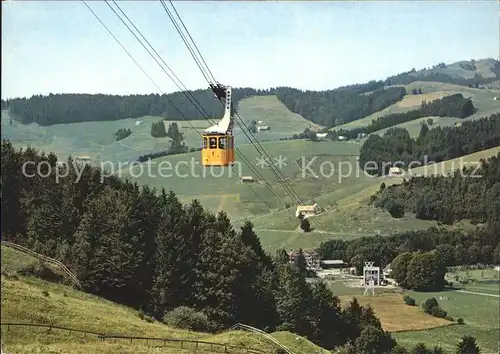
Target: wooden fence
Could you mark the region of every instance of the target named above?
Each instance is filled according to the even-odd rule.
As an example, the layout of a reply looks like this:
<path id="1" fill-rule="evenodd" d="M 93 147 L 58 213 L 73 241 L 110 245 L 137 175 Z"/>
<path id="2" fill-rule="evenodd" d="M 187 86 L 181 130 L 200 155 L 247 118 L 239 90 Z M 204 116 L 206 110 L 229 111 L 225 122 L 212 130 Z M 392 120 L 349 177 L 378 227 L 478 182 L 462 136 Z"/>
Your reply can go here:
<path id="1" fill-rule="evenodd" d="M 38 253 L 31 250 L 23 246 L 7 241 L 1 240 L 1 244 L 15 249 L 32 256 L 40 260 L 57 266 L 65 272 L 69 277 L 77 288 L 82 289 L 82 287 L 80 283 L 76 277 L 64 264 L 57 260 Z"/>
<path id="2" fill-rule="evenodd" d="M 81 333 L 86 336 L 89 335 L 94 336 L 101 340 L 120 339 L 126 340 L 131 343 L 134 341 L 146 341 L 147 346 L 151 342 L 156 343 L 160 343 L 165 346 L 169 344 L 175 344 L 181 348 L 194 348 L 212 351 L 216 350 L 215 353 L 221 353 L 256 354 L 265 353 L 264 351 L 257 349 L 221 343 L 198 340 L 181 339 L 171 338 L 148 337 L 136 336 L 131 336 L 115 334 L 109 334 L 82 330 L 54 325 L 25 323 L 16 323 L 6 322 L 0 324 L 3 327 L 7 326 L 7 331 L 12 327 L 29 327 L 46 328 L 50 331 L 54 330 L 61 330 L 70 332 L 68 333 Z"/>

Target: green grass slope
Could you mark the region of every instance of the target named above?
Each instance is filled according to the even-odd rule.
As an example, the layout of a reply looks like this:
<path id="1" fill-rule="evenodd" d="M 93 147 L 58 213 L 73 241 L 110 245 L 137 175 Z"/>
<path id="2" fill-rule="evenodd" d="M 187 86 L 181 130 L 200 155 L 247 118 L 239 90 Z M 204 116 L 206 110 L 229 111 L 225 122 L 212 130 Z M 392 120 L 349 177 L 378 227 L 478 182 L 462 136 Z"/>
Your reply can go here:
<path id="1" fill-rule="evenodd" d="M 494 66 L 496 61 L 492 58 L 486 58 L 478 60 L 470 61 L 459 61 L 454 63 L 448 64 L 443 67 L 437 67 L 416 71 L 413 75 L 417 76 L 420 75 L 424 75 L 433 73 L 444 74 L 454 77 L 461 77 L 467 79 L 473 78 L 476 75 L 480 75 L 484 78 L 491 78 L 495 77 L 495 73 L 491 70 Z M 476 69 L 471 70 L 464 68 L 464 64 L 472 64 L 472 62 Z"/>
<path id="2" fill-rule="evenodd" d="M 32 257 L 2 245 L 2 273 L 11 275 L 2 277 L 2 298 L 1 319 L 2 323 L 8 322 L 48 324 L 102 333 L 113 333 L 122 335 L 197 340 L 248 347 L 275 354 L 277 346 L 266 339 L 253 333 L 239 331 L 228 331 L 215 335 L 176 329 L 157 322 L 152 323 L 142 320 L 135 310 L 71 288 L 60 284 L 50 283 L 32 277 L 11 276 L 15 271 L 35 261 Z M 183 349 L 176 343 L 166 344 L 140 341 L 116 340 L 100 341 L 95 337 L 78 333 L 53 329 L 50 333 L 46 329 L 38 328 L 13 327 L 2 329 L 2 349 L 9 353 L 90 353 L 149 353 L 153 352 L 170 354 L 179 353 L 213 353 L 224 352 L 216 349 L 210 350 L 209 344 L 196 349 L 185 342 Z M 303 348 L 309 348 L 307 353 L 329 353 L 305 339 L 287 332 L 277 332 L 276 338 L 296 353 L 304 353 Z M 296 341 L 297 336 L 301 341 Z"/>
<path id="3" fill-rule="evenodd" d="M 294 134 L 302 132 L 305 128 L 318 129 L 323 127 L 305 119 L 301 115 L 291 112 L 275 95 L 267 95 L 265 96 L 253 96 L 245 99 L 240 102 L 238 108 L 238 112 L 247 124 L 254 120 L 257 121 L 262 121 L 262 125 L 267 125 L 271 127 L 270 131 L 256 133 L 256 136 L 264 140 L 277 140 L 282 137 L 289 137 Z"/>
<path id="4" fill-rule="evenodd" d="M 464 325 L 456 325 L 419 331 L 403 332 L 393 334 L 396 340 L 403 345 L 408 346 L 413 346 L 419 342 L 430 343 L 442 346 L 447 352 L 452 353 L 456 351 L 456 345 L 464 335 L 471 335 L 475 337 L 483 353 L 497 353 L 500 349 L 498 338 L 500 338 L 500 325 L 499 321 L 500 315 L 499 298 L 495 297 L 466 293 L 462 293 L 455 291 L 446 291 L 434 293 L 419 293 L 412 291 L 408 294 L 415 299 L 419 305 L 428 298 L 435 297 L 438 301 L 440 305 L 448 314 L 456 319 L 460 317 L 464 318 Z M 499 283 L 497 274 L 496 287 L 496 295 L 500 294 L 498 291 Z M 469 291 L 481 293 L 485 292 L 477 289 Z M 479 288 L 483 282 L 478 280 L 476 283 Z"/>
<path id="5" fill-rule="evenodd" d="M 429 116 L 400 124 L 396 125 L 374 132 L 373 134 L 384 135 L 389 129 L 394 128 L 399 128 L 406 129 L 412 138 L 415 138 L 419 136 L 420 130 L 423 123 L 428 124 L 428 120 L 432 119 L 433 124 L 428 127 L 431 129 L 437 127 L 445 127 L 452 126 L 462 121 L 460 118 L 448 117 Z"/>
<path id="6" fill-rule="evenodd" d="M 101 161 L 134 161 L 141 155 L 149 153 L 167 150 L 170 145 L 170 138 L 154 138 L 150 136 L 151 124 L 164 118 L 156 116 L 146 116 L 138 118 L 123 119 L 115 121 L 91 122 L 84 122 L 41 126 L 35 123 L 25 125 L 11 119 L 7 110 L 2 110 L 1 117 L 2 138 L 11 140 L 16 146 L 25 148 L 29 145 L 36 149 L 55 153 L 59 158 L 64 159 L 71 155 L 88 155 L 97 163 Z M 301 132 L 306 128 L 320 128 L 299 115 L 292 113 L 274 96 L 256 96 L 242 100 L 239 104 L 238 110 L 247 125 L 253 120 L 260 121 L 271 127 L 270 131 L 255 133 L 255 137 L 260 141 L 272 141 Z M 190 148 L 197 148 L 201 146 L 201 133 L 221 117 L 209 120 L 195 120 L 165 121 L 166 126 L 171 123 L 176 122 L 184 136 L 186 145 Z M 131 129 L 132 134 L 126 138 L 117 142 L 114 137 L 114 133 L 120 128 Z M 245 144 L 250 142 L 239 127 L 235 125 L 236 144 Z"/>
<path id="7" fill-rule="evenodd" d="M 245 164 L 240 155 L 236 151 L 236 164 L 231 168 L 209 167 L 205 168 L 200 165 L 201 152 L 170 156 L 153 160 L 148 170 L 147 163 L 117 171 L 117 175 L 124 177 L 129 177 L 141 184 L 159 188 L 173 189 L 183 201 L 189 201 L 196 197 L 208 208 L 213 211 L 224 210 L 235 221 L 246 217 L 250 218 L 268 213 L 280 205 L 278 198 L 270 192 L 265 183 Z M 293 179 L 291 184 L 298 197 L 305 202 L 328 192 L 331 188 L 326 181 L 320 189 L 317 182 L 309 177 L 302 178 L 300 166 L 303 156 L 307 164 L 311 155 L 322 154 L 347 155 L 349 159 L 359 155 L 360 144 L 355 142 L 337 142 L 333 141 L 315 142 L 299 140 L 265 142 L 261 144 L 263 148 L 272 159 L 268 163 L 276 164 L 281 155 L 283 164 L 279 169 L 284 178 L 288 180 Z M 260 155 L 253 145 L 239 145 L 238 149 L 248 160 L 250 165 L 268 182 L 280 197 L 296 205 L 272 172 L 269 165 L 263 166 L 258 164 L 258 159 Z M 251 176 L 258 181 L 250 187 L 240 181 L 240 176 Z"/>
<path id="8" fill-rule="evenodd" d="M 413 89 L 421 89 L 423 94 L 417 95 L 408 94 L 400 101 L 384 109 L 373 114 L 358 120 L 332 128 L 334 130 L 359 128 L 370 124 L 372 120 L 391 114 L 398 113 L 403 113 L 420 107 L 422 100 L 430 101 L 454 94 L 460 93 L 465 97 L 471 98 L 475 107 L 477 108 L 477 112 L 463 120 L 471 120 L 490 115 L 499 111 L 499 102 L 493 99 L 498 96 L 498 90 L 480 89 L 457 85 L 437 82 L 416 81 L 405 86 L 407 92 L 412 92 Z M 441 125 L 446 126 L 455 122 L 458 118 L 447 117 L 443 117 L 436 122 L 436 126 Z M 413 122 L 408 122 L 407 124 L 413 124 Z"/>
<path id="9" fill-rule="evenodd" d="M 341 183 L 336 183 L 333 191 L 318 196 L 315 200 L 325 211 L 311 218 L 311 226 L 317 229 L 306 234 L 298 228 L 299 224 L 298 220 L 295 216 L 296 207 L 252 218 L 255 230 L 265 248 L 271 250 L 278 248 L 311 248 L 318 247 L 321 242 L 334 238 L 351 239 L 378 234 L 384 235 L 411 230 L 424 229 L 434 226 L 439 226 L 436 221 L 418 219 L 410 213 L 399 219 L 392 218 L 388 212 L 369 205 L 370 197 L 378 191 L 382 182 L 389 185 L 403 182 L 403 177 L 367 177 L 363 171 L 354 171 L 350 177 L 345 177 Z M 461 169 L 466 166 L 476 166 L 481 159 L 486 159 L 499 153 L 500 147 L 496 147 L 458 158 L 426 166 L 417 167 L 408 171 L 408 176 L 415 175 L 445 175 L 457 169 Z M 465 220 L 448 227 L 466 229 L 473 227 Z M 321 180 L 315 182 L 321 183 Z"/>

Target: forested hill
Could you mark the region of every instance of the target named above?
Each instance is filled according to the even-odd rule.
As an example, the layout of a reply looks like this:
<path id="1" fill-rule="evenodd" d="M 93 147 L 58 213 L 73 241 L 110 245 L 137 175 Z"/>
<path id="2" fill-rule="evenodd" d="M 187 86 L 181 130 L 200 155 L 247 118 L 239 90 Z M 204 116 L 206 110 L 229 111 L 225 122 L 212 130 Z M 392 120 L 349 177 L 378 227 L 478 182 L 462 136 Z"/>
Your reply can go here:
<path id="1" fill-rule="evenodd" d="M 462 62 L 446 65 L 441 63 L 432 68 L 416 71 L 414 69 L 388 78 L 384 80 L 346 86 L 324 91 L 306 91 L 288 87 L 282 87 L 266 89 L 238 88 L 233 89 L 233 99 L 235 104 L 243 98 L 256 95 L 276 95 L 292 112 L 300 114 L 306 119 L 329 128 L 353 121 L 380 110 L 400 100 L 406 93 L 404 87 L 386 87 L 393 85 L 404 85 L 416 81 L 433 81 L 477 87 L 500 79 L 500 62 L 493 59 L 485 59 L 476 63 L 489 66 L 489 75 L 482 76 L 484 72 L 477 69 L 475 62 Z M 152 94 L 146 95 L 131 95 L 125 96 L 97 94 L 51 94 L 47 96 L 36 95 L 29 98 L 16 98 L 2 101 L 2 109 L 9 108 L 14 119 L 26 124 L 35 122 L 41 125 L 89 121 L 102 121 L 126 118 L 135 118 L 147 115 L 163 116 L 171 120 L 193 120 L 204 119 L 207 113 L 211 118 L 219 119 L 223 112 L 223 107 L 210 90 L 201 90 L 189 91 L 188 97 L 180 91 L 165 95 Z M 193 106 L 198 102 L 202 109 Z"/>
<path id="2" fill-rule="evenodd" d="M 500 224 L 500 153 L 487 160 L 482 161 L 479 169 L 474 166 L 461 170 L 457 169 L 453 176 L 414 177 L 400 185 L 395 185 L 388 187 L 381 191 L 373 198 L 376 206 L 383 208 L 390 208 L 395 203 L 402 206 L 405 211 L 415 213 L 417 218 L 427 220 L 437 220 L 450 225 L 455 221 L 467 219 L 475 223 L 493 223 Z"/>
<path id="3" fill-rule="evenodd" d="M 200 331 L 215 331 L 226 329 L 239 322 L 270 331 L 287 330 L 304 336 L 324 348 L 333 349 L 350 341 L 358 348 L 369 340 L 375 340 L 379 353 L 389 353 L 396 343 L 384 329 L 371 308 L 360 307 L 356 300 L 342 310 L 339 300 L 323 282 L 312 284 L 306 283 L 306 263 L 303 255 L 292 265 L 284 249 L 271 257 L 264 252 L 250 222 L 246 222 L 239 230 L 235 230 L 224 212 L 215 215 L 205 210 L 197 200 L 183 206 L 173 192 L 158 191 L 113 177 L 102 180 L 100 170 L 86 165 L 75 165 L 68 161 L 66 174 L 56 175 L 57 157 L 53 155 L 43 156 L 32 149 L 16 150 L 8 141 L 2 141 L 2 167 L 1 171 L 2 207 L 1 224 L 2 239 L 12 241 L 59 260 L 73 270 L 86 291 L 141 310 L 158 319 L 177 308 L 187 306 L 197 313 Z M 44 161 L 36 175 L 36 167 L 29 164 L 25 175 L 18 173 L 27 161 L 37 164 Z"/>
<path id="4" fill-rule="evenodd" d="M 338 133 L 353 139 L 357 137 L 361 133 L 369 134 L 377 131 L 410 121 L 425 117 L 433 116 L 448 117 L 465 118 L 473 114 L 476 110 L 471 99 L 464 98 L 462 94 L 454 94 L 430 102 L 422 101 L 420 108 L 402 113 L 396 113 L 376 118 L 367 126 L 347 130 L 341 129 Z"/>
<path id="5" fill-rule="evenodd" d="M 277 88 L 275 91 L 276 96 L 285 104 L 290 111 L 300 114 L 305 118 L 313 122 L 330 128 L 359 119 L 383 109 L 395 103 L 400 100 L 406 95 L 406 91 L 404 87 L 394 87 L 384 89 L 382 82 L 375 82 L 367 85 L 359 85 L 349 88 L 341 88 L 333 90 L 323 91 L 305 91 L 292 88 Z M 363 94 L 373 90 L 373 88 L 377 88 L 372 93 Z"/>
<path id="6" fill-rule="evenodd" d="M 208 116 L 213 119 L 220 119 L 223 114 L 223 106 L 219 100 L 215 99 L 212 90 L 201 90 L 189 91 L 186 96 L 182 91 L 164 95 L 154 94 L 144 95 L 64 94 L 51 94 L 47 96 L 37 95 L 30 98 L 18 98 L 2 101 L 2 107 L 7 108 L 14 119 L 24 124 L 35 123 L 44 126 L 55 124 L 91 121 L 105 121 L 129 118 L 136 118 L 148 115 L 164 117 L 171 120 L 193 120 L 204 119 Z M 246 97 L 257 95 L 268 95 L 270 90 L 257 90 L 250 88 L 235 88 L 233 92 L 233 100 L 237 102 Z"/>
<path id="7" fill-rule="evenodd" d="M 387 175 L 392 162 L 405 169 L 412 163 L 416 167 L 433 162 L 439 162 L 459 157 L 494 147 L 500 146 L 500 114 L 495 114 L 477 120 L 464 122 L 459 127 L 437 127 L 429 130 L 427 124 L 423 123 L 418 138 L 412 139 L 407 130 L 397 127 L 389 129 L 382 137 L 376 134 L 370 135 L 363 144 L 360 151 L 360 167 L 368 166 L 368 162 L 375 162 L 377 167 L 366 171 L 372 174 Z"/>

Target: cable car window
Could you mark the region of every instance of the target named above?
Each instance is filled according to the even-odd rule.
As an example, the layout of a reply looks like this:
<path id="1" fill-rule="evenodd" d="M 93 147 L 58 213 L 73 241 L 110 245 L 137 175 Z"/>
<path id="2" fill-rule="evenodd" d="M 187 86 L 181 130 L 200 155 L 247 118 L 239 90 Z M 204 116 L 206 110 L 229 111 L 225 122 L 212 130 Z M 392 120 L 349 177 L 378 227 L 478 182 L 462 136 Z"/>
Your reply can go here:
<path id="1" fill-rule="evenodd" d="M 209 138 L 209 148 L 212 149 L 216 149 L 217 147 L 217 138 L 213 137 Z"/>
<path id="2" fill-rule="evenodd" d="M 226 137 L 220 137 L 219 140 L 219 149 L 225 149 L 226 147 Z"/>
<path id="3" fill-rule="evenodd" d="M 203 148 L 206 149 L 208 144 L 208 140 L 205 136 L 203 139 Z"/>

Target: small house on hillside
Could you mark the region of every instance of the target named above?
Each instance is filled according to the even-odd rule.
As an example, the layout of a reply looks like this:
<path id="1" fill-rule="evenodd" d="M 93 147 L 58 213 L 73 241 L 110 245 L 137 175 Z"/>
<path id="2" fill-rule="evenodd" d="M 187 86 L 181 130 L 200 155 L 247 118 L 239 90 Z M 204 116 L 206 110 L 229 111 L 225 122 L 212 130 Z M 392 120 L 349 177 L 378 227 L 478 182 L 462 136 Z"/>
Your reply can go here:
<path id="1" fill-rule="evenodd" d="M 255 182 L 255 181 L 252 176 L 242 176 L 241 178 L 241 182 L 244 183 L 251 183 Z"/>
<path id="2" fill-rule="evenodd" d="M 296 212 L 296 217 L 298 218 L 301 213 L 306 217 L 315 215 L 319 213 L 321 209 L 320 208 L 317 203 L 312 205 L 306 205 L 298 206 Z"/>
<path id="3" fill-rule="evenodd" d="M 258 126 L 256 127 L 258 132 L 265 131 L 271 130 L 270 129 L 270 127 L 268 126 Z"/>
<path id="4" fill-rule="evenodd" d="M 344 136 L 338 136 L 338 140 L 341 141 L 347 141 L 348 139 L 348 137 Z"/>
<path id="5" fill-rule="evenodd" d="M 323 140 L 327 138 L 328 133 L 316 133 L 316 136 L 318 140 Z"/>
<path id="6" fill-rule="evenodd" d="M 389 172 L 389 176 L 402 176 L 403 174 L 403 170 L 401 168 L 397 167 L 390 167 Z"/>

